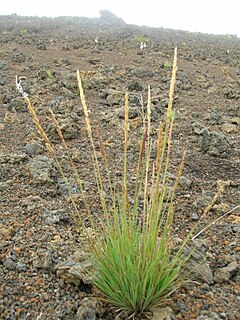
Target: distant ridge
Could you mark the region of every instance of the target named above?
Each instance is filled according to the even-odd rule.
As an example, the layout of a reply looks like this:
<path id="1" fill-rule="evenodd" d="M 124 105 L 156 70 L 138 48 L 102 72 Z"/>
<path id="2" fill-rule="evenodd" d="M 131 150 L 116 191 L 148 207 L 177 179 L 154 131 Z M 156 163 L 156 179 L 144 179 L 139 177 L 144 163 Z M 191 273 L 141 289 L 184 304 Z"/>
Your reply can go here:
<path id="1" fill-rule="evenodd" d="M 0 15 L 0 31 L 5 32 L 14 30 L 17 32 L 22 29 L 28 30 L 29 26 L 32 32 L 42 32 L 47 33 L 56 31 L 62 28 L 70 32 L 84 31 L 89 33 L 106 32 L 126 32 L 130 35 L 128 36 L 142 34 L 149 35 L 157 40 L 161 40 L 168 41 L 174 38 L 184 42 L 196 40 L 215 41 L 222 39 L 229 42 L 236 41 L 238 44 L 240 40 L 236 35 L 222 35 L 206 34 L 198 32 L 187 32 L 189 31 L 170 29 L 161 27 L 157 28 L 156 27 L 140 26 L 126 23 L 123 19 L 118 17 L 108 10 L 100 10 L 100 18 L 90 18 L 78 16 L 64 16 L 54 17 L 22 16 L 16 14 L 8 15 Z"/>

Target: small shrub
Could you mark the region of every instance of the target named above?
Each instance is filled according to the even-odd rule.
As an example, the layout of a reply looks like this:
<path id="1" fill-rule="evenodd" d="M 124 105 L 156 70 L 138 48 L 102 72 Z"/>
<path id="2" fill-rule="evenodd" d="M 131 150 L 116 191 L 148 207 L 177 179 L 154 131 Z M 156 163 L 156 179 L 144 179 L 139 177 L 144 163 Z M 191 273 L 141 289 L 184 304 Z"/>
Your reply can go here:
<path id="1" fill-rule="evenodd" d="M 142 43 L 146 42 L 144 43 L 148 42 L 148 40 L 145 35 L 141 34 L 136 36 L 135 36 L 134 40 L 135 38 L 135 42 L 136 41 L 139 43 L 144 42 Z"/>
<path id="2" fill-rule="evenodd" d="M 27 35 L 28 33 L 29 32 L 25 29 L 21 29 L 23 30 L 20 30 L 20 34 L 23 36 Z"/>
<path id="3" fill-rule="evenodd" d="M 171 63 L 167 60 L 160 66 L 164 69 L 170 69 L 171 67 Z"/>
<path id="4" fill-rule="evenodd" d="M 54 77 L 53 73 L 51 69 L 47 69 L 46 72 L 48 80 L 49 79 L 53 79 Z"/>

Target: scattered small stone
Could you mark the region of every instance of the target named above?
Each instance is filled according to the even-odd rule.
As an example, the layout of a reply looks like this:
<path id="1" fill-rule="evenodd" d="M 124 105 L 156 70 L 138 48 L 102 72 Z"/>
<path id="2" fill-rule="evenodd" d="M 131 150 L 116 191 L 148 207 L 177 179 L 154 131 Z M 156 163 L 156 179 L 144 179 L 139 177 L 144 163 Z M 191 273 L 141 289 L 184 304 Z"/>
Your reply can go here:
<path id="1" fill-rule="evenodd" d="M 96 318 L 96 302 L 91 300 L 88 298 L 84 298 L 81 302 L 76 315 L 76 320 L 95 320 Z"/>
<path id="2" fill-rule="evenodd" d="M 47 50 L 46 44 L 41 42 L 39 42 L 36 46 L 37 49 L 40 50 Z"/>
<path id="3" fill-rule="evenodd" d="M 35 143 L 27 143 L 24 147 L 24 149 L 23 147 L 25 153 L 31 156 L 33 156 L 41 154 L 43 151 L 43 146 L 41 144 L 37 143 L 33 142 Z"/>
<path id="4" fill-rule="evenodd" d="M 18 63 L 22 63 L 26 61 L 26 57 L 23 53 L 19 52 L 18 52 L 12 57 L 12 61 Z"/>
<path id="5" fill-rule="evenodd" d="M 11 100 L 7 105 L 7 107 L 8 111 L 12 111 L 14 109 L 18 112 L 27 112 L 28 110 L 28 109 L 26 105 L 26 104 L 22 98 L 18 97 L 16 98 Z M 26 91 L 25 89 L 24 91 Z"/>
<path id="6" fill-rule="evenodd" d="M 62 115 L 58 117 L 58 121 L 59 127 L 65 139 L 66 140 L 70 140 L 78 136 L 81 129 L 79 116 L 74 112 L 70 112 L 72 113 Z M 47 133 L 51 133 L 51 135 L 55 138 L 59 139 L 59 136 L 56 130 L 55 125 L 51 123 L 47 129 Z"/>
<path id="7" fill-rule="evenodd" d="M 121 105 L 123 103 L 124 95 L 123 93 L 116 91 L 116 93 L 113 93 L 107 96 L 106 101 L 107 105 L 112 106 L 117 105 Z"/>
<path id="8" fill-rule="evenodd" d="M 236 241 L 232 241 L 234 242 L 229 243 L 229 247 L 232 248 L 236 248 L 238 246 L 238 242 Z"/>
<path id="9" fill-rule="evenodd" d="M 198 196 L 194 203 L 193 204 L 196 209 L 200 211 L 204 210 L 211 202 L 214 196 L 214 194 L 210 192 L 204 191 L 202 191 L 202 194 Z"/>
<path id="10" fill-rule="evenodd" d="M 240 130 L 238 126 L 234 124 L 230 123 L 225 123 L 222 127 L 222 129 L 224 132 L 233 134 L 234 133 L 238 133 Z"/>
<path id="11" fill-rule="evenodd" d="M 164 109 L 168 106 L 169 100 L 168 98 L 164 98 L 160 100 L 160 108 L 163 109 Z"/>
<path id="12" fill-rule="evenodd" d="M 14 262 L 11 258 L 7 258 L 7 259 L 3 261 L 3 265 L 9 270 L 16 270 L 16 262 Z"/>
<path id="13" fill-rule="evenodd" d="M 228 99 L 236 99 L 236 100 L 240 98 L 240 92 L 239 88 L 229 87 L 227 88 L 225 88 L 224 93 L 224 97 Z"/>
<path id="14" fill-rule="evenodd" d="M 120 118 L 120 119 L 124 119 L 125 117 L 125 106 L 121 106 L 123 107 L 120 107 L 114 110 L 115 117 L 116 116 Z M 139 109 L 136 107 L 131 107 L 133 108 L 129 108 L 129 119 L 133 119 L 138 117 L 139 113 Z"/>
<path id="15" fill-rule="evenodd" d="M 71 178 L 66 179 L 67 181 L 67 185 L 63 179 L 58 179 L 57 182 L 60 194 L 65 195 L 63 196 L 69 195 L 69 189 L 71 193 L 72 194 L 76 195 L 78 192 L 78 187 L 76 182 L 75 179 Z"/>
<path id="16" fill-rule="evenodd" d="M 16 269 L 20 272 L 26 272 L 27 270 L 27 269 L 26 265 L 19 262 L 17 262 L 16 265 Z"/>
<path id="17" fill-rule="evenodd" d="M 52 183 L 53 181 L 50 177 L 53 167 L 52 160 L 45 156 L 37 155 L 34 159 L 29 162 L 28 166 L 31 177 L 34 184 L 39 184 Z"/>
<path id="18" fill-rule="evenodd" d="M 43 199 L 39 196 L 29 195 L 31 196 L 29 196 L 25 199 L 22 200 L 22 207 L 26 207 L 26 210 L 29 212 L 31 212 L 35 210 L 40 207 L 41 207 L 41 206 Z"/>
<path id="19" fill-rule="evenodd" d="M 6 228 L 1 222 L 0 225 L 0 239 L 4 239 L 2 238 L 6 239 L 10 237 L 12 232 L 12 229 L 10 228 Z"/>
<path id="20" fill-rule="evenodd" d="M 60 222 L 64 222 L 69 220 L 68 214 L 63 210 L 49 210 L 45 208 L 43 208 L 43 213 L 42 215 L 44 220 L 46 224 L 55 224 Z"/>
<path id="21" fill-rule="evenodd" d="M 194 241 L 188 245 L 184 248 L 184 254 L 187 255 L 190 253 L 193 248 L 195 248 L 185 266 L 183 267 L 185 268 L 191 272 L 193 272 L 193 279 L 199 281 L 204 282 L 208 284 L 212 284 L 213 282 L 213 274 L 211 269 L 206 259 L 206 252 L 205 243 L 201 241 L 197 240 L 199 241 Z"/>
<path id="22" fill-rule="evenodd" d="M 210 287 L 209 284 L 205 283 L 204 282 L 201 286 L 201 290 L 205 293 L 209 291 L 210 291 Z"/>
<path id="23" fill-rule="evenodd" d="M 212 207 L 212 211 L 213 209 L 216 213 L 223 214 L 229 211 L 230 209 L 230 208 L 229 204 L 225 203 L 219 203 L 221 204 L 216 204 Z"/>
<path id="24" fill-rule="evenodd" d="M 12 185 L 13 181 L 11 180 L 5 180 L 7 181 L 0 182 L 0 191 L 5 191 L 5 192 L 9 190 L 11 185 Z"/>
<path id="25" fill-rule="evenodd" d="M 203 130 L 207 128 L 201 123 L 202 122 L 196 121 L 192 123 L 192 127 L 195 134 L 199 135 L 202 134 Z"/>
<path id="26" fill-rule="evenodd" d="M 33 255 L 33 266 L 38 269 L 51 269 L 53 265 L 53 260 L 52 253 L 49 251 L 45 249 L 37 249 L 37 250 Z"/>
<path id="27" fill-rule="evenodd" d="M 205 314 L 198 317 L 196 320 L 224 320 L 227 318 L 222 318 L 220 313 L 220 317 L 217 313 L 213 312 L 209 312 L 209 310 L 205 316 Z"/>
<path id="28" fill-rule="evenodd" d="M 0 84 L 1 86 L 5 86 L 7 81 L 7 78 L 6 77 L 1 75 L 0 78 Z"/>
<path id="29" fill-rule="evenodd" d="M 216 109 L 212 111 L 210 115 L 210 121 L 212 125 L 221 125 L 223 123 L 223 119 L 218 110 Z"/>
<path id="30" fill-rule="evenodd" d="M 214 281 L 218 283 L 228 282 L 232 277 L 237 274 L 239 267 L 237 262 L 235 261 L 233 261 L 225 267 L 218 269 L 215 273 L 214 277 Z"/>
<path id="31" fill-rule="evenodd" d="M 182 175 L 180 178 L 180 179 L 179 183 L 183 190 L 186 190 L 190 188 L 192 184 L 192 180 L 188 178 L 187 177 Z M 167 175 L 169 178 L 174 183 L 176 179 L 176 176 L 174 174 L 168 173 Z"/>
<path id="32" fill-rule="evenodd" d="M 3 120 L 5 124 L 10 123 L 12 124 L 20 122 L 19 121 L 19 119 L 16 111 L 14 108 L 10 111 L 7 110 L 4 117 L 4 120 Z"/>
<path id="33" fill-rule="evenodd" d="M 155 308 L 151 311 L 153 311 L 153 315 L 152 320 L 171 320 L 173 316 L 173 311 L 170 307 L 166 306 L 168 307 L 160 308 Z"/>
<path id="34" fill-rule="evenodd" d="M 6 70 L 7 68 L 7 63 L 5 63 L 1 61 L 0 64 L 0 70 Z"/>
<path id="35" fill-rule="evenodd" d="M 72 160 L 77 163 L 80 163 L 82 160 L 82 155 L 81 151 L 77 148 L 75 148 L 73 147 L 70 151 L 70 155 Z"/>
<path id="36" fill-rule="evenodd" d="M 240 116 L 240 105 L 230 105 L 227 109 L 229 116 L 237 117 L 239 120 Z"/>
<path id="37" fill-rule="evenodd" d="M 198 144 L 202 151 L 207 152 L 211 155 L 214 156 L 227 156 L 230 152 L 231 145 L 227 137 L 223 133 L 213 132 L 210 131 L 206 128 L 205 128 L 199 132 L 200 136 L 198 143 Z"/>
<path id="38" fill-rule="evenodd" d="M 192 215 L 192 220 L 194 221 L 198 221 L 199 219 L 199 215 L 195 212 L 193 212 Z"/>
<path id="39" fill-rule="evenodd" d="M 23 161 L 27 158 L 27 155 L 25 153 L 21 154 L 14 153 L 10 154 L 5 154 L 0 152 L 0 164 L 8 163 L 13 164 L 17 164 L 22 162 Z"/>
<path id="40" fill-rule="evenodd" d="M 131 92 L 132 91 L 141 91 L 143 90 L 143 86 L 141 85 L 139 81 L 135 81 L 131 82 L 128 86 L 128 90 Z"/>
<path id="41" fill-rule="evenodd" d="M 189 189 L 190 188 L 192 184 L 192 180 L 182 175 L 180 178 L 180 182 L 179 182 L 181 187 L 185 190 Z"/>
<path id="42" fill-rule="evenodd" d="M 67 260 L 56 265 L 55 269 L 58 277 L 59 277 L 65 282 L 77 285 L 81 285 L 83 283 L 86 285 L 90 285 L 91 287 L 92 282 L 92 278 L 93 274 L 94 274 L 92 265 L 89 260 L 89 254 L 88 254 L 83 251 L 79 251 L 77 255 L 70 256 Z"/>

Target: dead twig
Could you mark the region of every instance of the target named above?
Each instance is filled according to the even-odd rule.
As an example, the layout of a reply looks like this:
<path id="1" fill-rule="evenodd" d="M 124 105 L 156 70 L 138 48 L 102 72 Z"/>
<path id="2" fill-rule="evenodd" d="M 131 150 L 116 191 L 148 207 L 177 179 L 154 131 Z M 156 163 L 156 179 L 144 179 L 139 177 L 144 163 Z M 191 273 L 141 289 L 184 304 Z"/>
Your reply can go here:
<path id="1" fill-rule="evenodd" d="M 212 222 L 200 231 L 193 237 L 192 236 L 192 240 L 193 240 L 198 237 L 198 236 L 204 232 L 213 225 L 222 219 L 226 216 L 230 214 L 234 211 L 240 207 L 240 205 L 237 206 L 233 208 L 229 211 L 224 214 Z"/>

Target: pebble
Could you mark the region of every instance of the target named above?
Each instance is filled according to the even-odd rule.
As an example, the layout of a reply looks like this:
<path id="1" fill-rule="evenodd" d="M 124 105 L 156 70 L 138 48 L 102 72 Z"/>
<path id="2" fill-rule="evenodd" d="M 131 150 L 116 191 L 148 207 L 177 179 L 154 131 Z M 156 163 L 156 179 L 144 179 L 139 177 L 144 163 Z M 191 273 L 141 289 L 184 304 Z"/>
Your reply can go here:
<path id="1" fill-rule="evenodd" d="M 192 215 L 192 220 L 194 221 L 198 221 L 199 219 L 199 215 L 195 212 L 193 212 Z"/>
<path id="2" fill-rule="evenodd" d="M 96 302 L 91 301 L 89 298 L 84 298 L 80 304 L 80 306 L 77 311 L 76 318 L 76 320 L 96 320 Z"/>

